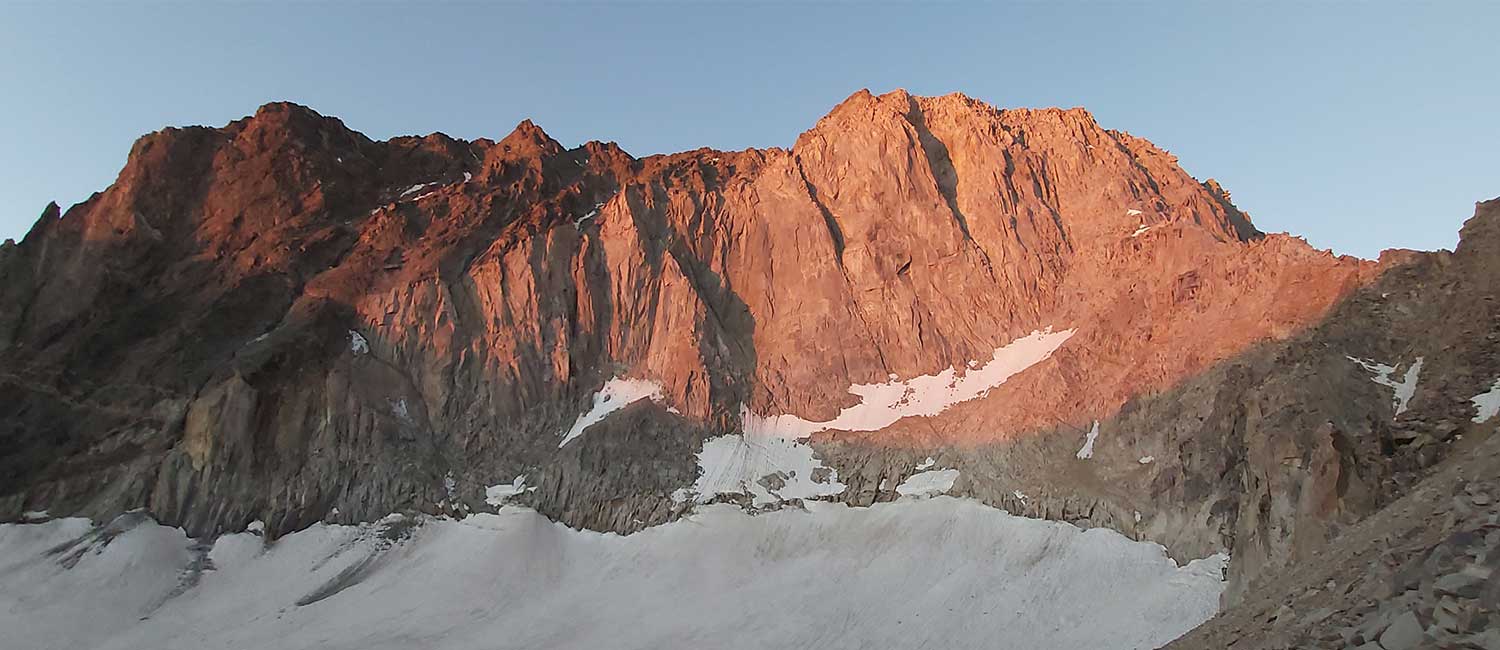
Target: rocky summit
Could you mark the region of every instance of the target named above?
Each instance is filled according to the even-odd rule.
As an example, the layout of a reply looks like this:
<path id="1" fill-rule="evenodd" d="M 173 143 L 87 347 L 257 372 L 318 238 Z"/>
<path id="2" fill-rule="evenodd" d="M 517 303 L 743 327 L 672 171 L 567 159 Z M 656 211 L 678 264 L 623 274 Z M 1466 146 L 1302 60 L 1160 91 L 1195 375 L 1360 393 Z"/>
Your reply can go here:
<path id="1" fill-rule="evenodd" d="M 375 141 L 303 106 L 276 102 L 222 128 L 168 128 L 139 139 L 113 186 L 64 212 L 51 204 L 23 240 L 0 248 L 0 522 L 80 517 L 102 522 L 139 512 L 200 542 L 252 529 L 269 541 L 321 526 L 471 517 L 513 504 L 575 529 L 632 534 L 707 511 L 858 508 L 940 494 L 1160 544 L 1180 563 L 1227 553 L 1220 616 L 1177 642 L 1188 647 L 1282 647 L 1496 643 L 1500 528 L 1493 485 L 1500 462 L 1500 201 L 1480 203 L 1454 252 L 1387 251 L 1377 262 L 1335 255 L 1289 235 L 1260 233 L 1219 183 L 1191 178 L 1168 152 L 1139 137 L 1102 127 L 1083 109 L 998 109 L 965 96 L 854 93 L 787 148 L 634 157 L 611 142 L 565 148 L 528 120 L 498 141 L 429 136 Z M 1386 565 L 1390 579 L 1359 577 L 1366 560 Z M 1296 596 L 1317 608 L 1277 613 Z"/>

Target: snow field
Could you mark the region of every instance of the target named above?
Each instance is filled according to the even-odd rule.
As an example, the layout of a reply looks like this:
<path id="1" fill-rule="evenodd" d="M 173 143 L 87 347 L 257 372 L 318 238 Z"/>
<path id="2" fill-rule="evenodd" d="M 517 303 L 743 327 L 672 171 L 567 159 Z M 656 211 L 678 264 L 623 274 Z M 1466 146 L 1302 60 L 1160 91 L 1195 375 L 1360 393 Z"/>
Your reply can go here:
<path id="1" fill-rule="evenodd" d="M 1149 648 L 1159 646 L 1212 616 L 1216 609 L 1225 557 L 1215 556 L 1178 568 L 1156 544 L 1132 541 L 1112 531 L 1020 518 L 969 500 L 941 496 L 856 508 L 822 502 L 753 516 L 727 504 L 702 507 L 688 518 L 628 536 L 571 530 L 527 509 L 510 507 L 460 520 L 428 519 L 405 540 L 391 541 L 376 524 L 357 526 L 318 525 L 268 544 L 250 532 L 220 537 L 206 553 L 213 566 L 187 591 L 172 597 L 194 555 L 183 532 L 146 521 L 103 544 L 90 546 L 69 569 L 47 550 L 88 534 L 89 524 L 77 519 L 0 526 L 0 625 L 16 648 L 231 648 L 258 647 L 378 650 L 384 648 L 660 648 L 883 647 Z"/>

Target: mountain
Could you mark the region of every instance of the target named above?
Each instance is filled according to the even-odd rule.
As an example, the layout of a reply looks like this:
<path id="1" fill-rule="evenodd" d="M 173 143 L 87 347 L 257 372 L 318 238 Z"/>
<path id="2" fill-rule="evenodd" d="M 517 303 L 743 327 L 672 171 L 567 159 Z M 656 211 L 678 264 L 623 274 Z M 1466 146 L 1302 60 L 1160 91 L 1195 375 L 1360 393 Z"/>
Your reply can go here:
<path id="1" fill-rule="evenodd" d="M 1260 233 L 1216 182 L 1193 180 L 1169 153 L 1138 137 L 1102 128 L 1083 109 L 1000 110 L 960 95 L 931 98 L 862 92 L 850 96 L 787 149 L 690 152 L 636 159 L 610 142 L 565 148 L 527 120 L 501 140 L 460 141 L 440 134 L 376 142 L 300 105 L 274 103 L 222 128 L 166 129 L 139 139 L 114 185 L 64 212 L 51 205 L 21 242 L 0 247 L 0 391 L 0 520 L 19 521 L 34 511 L 104 520 L 134 509 L 207 539 L 262 522 L 269 539 L 318 525 L 372 523 L 395 511 L 461 515 L 516 502 L 568 526 L 632 534 L 718 501 L 763 511 L 814 499 L 864 506 L 930 490 L 965 496 L 1023 515 L 1103 527 L 1162 544 L 1181 562 L 1229 551 L 1228 605 L 1282 569 L 1309 560 L 1350 527 L 1397 500 L 1450 456 L 1456 440 L 1480 441 L 1495 429 L 1479 399 L 1500 376 L 1496 203 L 1482 204 L 1454 253 L 1387 252 L 1377 263 L 1317 251 L 1296 237 Z"/>

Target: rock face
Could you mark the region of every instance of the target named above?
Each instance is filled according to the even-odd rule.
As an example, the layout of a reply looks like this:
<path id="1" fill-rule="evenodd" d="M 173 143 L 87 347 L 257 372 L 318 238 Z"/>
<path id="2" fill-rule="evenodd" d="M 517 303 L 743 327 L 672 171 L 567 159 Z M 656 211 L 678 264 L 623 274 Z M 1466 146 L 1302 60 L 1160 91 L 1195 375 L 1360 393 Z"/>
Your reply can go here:
<path id="1" fill-rule="evenodd" d="M 570 525 L 626 532 L 669 520 L 690 506 L 679 492 L 707 481 L 697 457 L 707 439 L 744 433 L 750 423 L 827 422 L 861 401 L 849 388 L 953 371 L 964 375 L 1032 331 L 1068 332 L 1061 345 L 1001 383 L 934 415 L 815 431 L 819 484 L 846 487 L 827 497 L 859 503 L 896 498 L 895 488 L 929 454 L 961 472 L 954 489 L 1023 513 L 1106 525 L 1160 541 L 1182 556 L 1232 551 L 1237 585 L 1316 548 L 1342 527 L 1386 503 L 1442 454 L 1443 440 L 1476 428 L 1460 399 L 1496 377 L 1493 255 L 1468 252 L 1471 235 L 1489 241 L 1500 217 L 1476 218 L 1457 254 L 1395 254 L 1377 264 L 1313 250 L 1299 239 L 1259 233 L 1216 183 L 1194 181 L 1167 152 L 1129 134 L 1103 129 L 1083 110 L 999 110 L 959 95 L 923 99 L 901 92 L 852 95 L 786 150 L 698 151 L 636 159 L 609 143 L 565 149 L 528 121 L 501 140 L 458 141 L 439 134 L 375 142 L 301 106 L 275 103 L 223 128 L 166 129 L 140 139 L 114 185 L 64 213 L 51 205 L 21 243 L 0 248 L 0 392 L 0 520 L 33 510 L 101 517 L 136 508 L 203 536 L 264 520 L 273 536 L 321 521 L 370 521 L 395 510 L 451 511 L 486 508 L 486 488 L 525 475 L 512 497 Z M 612 378 L 653 382 L 659 393 L 614 411 L 564 445 L 564 436 Z M 1420 381 L 1400 414 L 1388 389 L 1352 358 L 1398 366 L 1385 376 L 1398 381 L 1420 355 Z M 748 477 L 774 493 L 809 477 L 786 471 Z M 1093 421 L 1100 431 L 1092 459 L 1075 453 Z"/>
<path id="2" fill-rule="evenodd" d="M 1172 644 L 1170 648 L 1305 648 L 1309 647 L 1428 648 L 1493 648 L 1500 640 L 1496 625 L 1500 610 L 1500 496 L 1500 436 L 1481 441 L 1462 440 L 1455 444 L 1459 452 L 1440 466 L 1433 476 L 1381 511 L 1352 527 L 1315 560 L 1277 572 L 1240 605 Z"/>

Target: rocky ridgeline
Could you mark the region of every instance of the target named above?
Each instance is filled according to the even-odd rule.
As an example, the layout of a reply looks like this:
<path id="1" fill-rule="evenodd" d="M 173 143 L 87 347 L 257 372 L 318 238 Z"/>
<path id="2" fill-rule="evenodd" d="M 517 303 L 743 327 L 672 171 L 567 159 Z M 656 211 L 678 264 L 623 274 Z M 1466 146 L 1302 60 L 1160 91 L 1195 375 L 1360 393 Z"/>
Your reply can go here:
<path id="1" fill-rule="evenodd" d="M 1019 513 L 1109 527 L 1163 543 L 1182 560 L 1230 550 L 1232 602 L 1263 577 L 1317 555 L 1349 528 L 1409 492 L 1456 444 L 1493 433 L 1469 402 L 1499 377 L 1495 204 L 1483 204 L 1455 253 L 1390 252 L 1377 263 L 1335 256 L 1289 236 L 1260 234 L 1215 181 L 1197 182 L 1149 141 L 1099 126 L 1083 109 L 999 110 L 960 95 L 929 97 L 855 93 L 785 150 L 696 151 L 637 159 L 608 142 L 565 148 L 528 121 L 501 140 L 460 141 L 438 134 L 376 142 L 304 107 L 275 103 L 223 128 L 168 129 L 141 138 L 113 186 L 65 212 L 51 205 L 22 243 L 0 246 L 0 390 L 13 397 L 0 405 L 0 520 L 35 510 L 105 519 L 135 507 L 204 537 L 263 521 L 272 537 L 322 521 L 373 521 L 393 511 L 462 512 L 493 508 L 493 489 L 569 525 L 627 533 L 676 518 L 696 501 L 727 500 L 763 508 L 796 503 L 794 488 L 857 504 L 893 499 L 927 459 L 957 474 L 951 489 Z M 944 371 L 983 374 L 984 362 L 1035 331 L 1059 344 L 998 383 L 940 411 L 875 426 L 827 427 L 803 442 L 745 447 L 789 462 L 733 483 L 699 465 L 763 415 L 826 423 L 859 403 L 850 386 L 900 387 Z M 652 394 L 565 438 L 611 380 L 650 381 Z"/>

